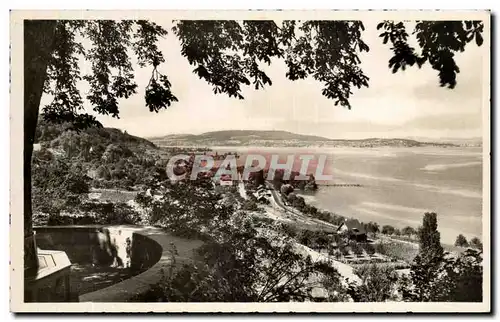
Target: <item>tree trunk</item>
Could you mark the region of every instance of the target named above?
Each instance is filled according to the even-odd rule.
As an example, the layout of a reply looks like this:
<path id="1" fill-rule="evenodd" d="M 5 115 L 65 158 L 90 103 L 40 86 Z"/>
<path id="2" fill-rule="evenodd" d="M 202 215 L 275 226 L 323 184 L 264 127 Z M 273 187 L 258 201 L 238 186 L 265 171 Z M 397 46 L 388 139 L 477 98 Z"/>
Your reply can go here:
<path id="1" fill-rule="evenodd" d="M 35 137 L 40 102 L 46 77 L 47 66 L 52 49 L 55 33 L 56 20 L 25 20 L 24 23 L 24 159 L 23 161 L 24 169 L 23 173 L 24 179 L 24 264 L 25 276 L 31 276 L 36 273 L 38 266 L 38 260 L 36 250 L 36 246 L 32 226 L 31 162 Z"/>

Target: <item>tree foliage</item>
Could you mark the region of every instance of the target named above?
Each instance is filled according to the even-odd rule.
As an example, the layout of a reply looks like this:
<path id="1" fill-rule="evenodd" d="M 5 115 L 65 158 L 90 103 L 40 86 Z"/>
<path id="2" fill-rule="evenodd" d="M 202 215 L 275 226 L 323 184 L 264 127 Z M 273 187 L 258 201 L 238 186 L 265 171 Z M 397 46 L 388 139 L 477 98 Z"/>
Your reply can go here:
<path id="1" fill-rule="evenodd" d="M 395 231 L 395 228 L 393 226 L 389 225 L 384 225 L 382 228 L 382 234 L 392 235 Z"/>
<path id="2" fill-rule="evenodd" d="M 419 256 L 425 261 L 431 261 L 436 258 L 442 258 L 444 251 L 440 243 L 440 233 L 437 228 L 438 227 L 437 220 L 437 214 L 432 212 L 430 213 L 425 213 L 423 219 L 423 225 L 419 229 L 418 233 L 419 237 L 419 246 L 420 252 Z"/>
<path id="3" fill-rule="evenodd" d="M 444 295 L 441 300 L 447 301 L 464 302 L 481 302 L 483 293 L 483 277 L 482 254 L 480 251 L 469 249 L 455 258 L 448 258 L 443 264 L 441 276 L 444 276 L 441 283 L 446 287 L 446 292 L 442 292 Z"/>
<path id="4" fill-rule="evenodd" d="M 419 229 L 420 247 L 419 253 L 412 264 L 410 273 L 411 281 L 401 282 L 403 298 L 410 301 L 429 302 L 445 301 L 464 302 L 478 302 L 482 301 L 482 276 L 483 272 L 482 263 L 482 252 L 470 249 L 461 254 L 455 255 L 448 254 L 444 252 L 439 240 L 439 233 L 437 230 L 437 215 L 434 213 L 425 213 L 423 221 L 423 226 Z"/>
<path id="5" fill-rule="evenodd" d="M 407 236 L 410 237 L 411 237 L 411 236 L 416 234 L 416 231 L 413 227 L 407 226 L 405 227 L 401 230 L 401 232 L 402 234 Z"/>
<path id="6" fill-rule="evenodd" d="M 375 222 L 370 221 L 370 222 L 365 225 L 365 230 L 366 228 L 367 232 L 371 232 L 374 236 L 380 231 L 379 224 Z"/>
<path id="7" fill-rule="evenodd" d="M 361 280 L 361 284 L 359 286 L 351 288 L 350 294 L 356 302 L 383 302 L 395 298 L 395 288 L 398 277 L 396 271 L 391 266 L 383 266 L 375 264 L 370 264 L 368 265 L 363 265 L 355 269 L 355 274 L 359 276 Z"/>
<path id="8" fill-rule="evenodd" d="M 73 165 L 66 160 L 54 158 L 50 151 L 44 148 L 34 154 L 33 166 L 35 171 L 32 179 L 33 187 L 33 203 L 36 211 L 42 212 L 51 215 L 59 214 L 61 211 L 66 210 L 81 203 L 89 191 L 89 184 L 90 180 L 82 170 L 77 166 Z"/>
<path id="9" fill-rule="evenodd" d="M 467 241 L 466 237 L 461 234 L 459 234 L 456 239 L 455 244 L 455 246 L 462 247 L 468 247 L 469 245 L 468 241 Z"/>
<path id="10" fill-rule="evenodd" d="M 243 99 L 243 90 L 247 85 L 257 89 L 273 85 L 264 67 L 276 59 L 283 59 L 286 64 L 286 77 L 295 80 L 311 77 L 323 85 L 321 93 L 337 105 L 352 108 L 349 102 L 353 88 L 367 87 L 369 79 L 361 68 L 361 53 L 370 51 L 362 37 L 365 27 L 361 21 L 297 21 L 289 20 L 278 23 L 268 20 L 183 20 L 175 21 L 171 31 L 181 41 L 181 53 L 194 68 L 192 72 L 212 86 L 215 93 Z M 177 100 L 167 75 L 160 72 L 161 65 L 165 60 L 157 41 L 168 34 L 167 30 L 153 22 L 144 20 L 58 20 L 55 28 L 53 48 L 48 63 L 46 80 L 44 90 L 53 96 L 52 102 L 44 107 L 43 114 L 46 119 L 57 121 L 71 121 L 76 128 L 98 123 L 94 117 L 83 112 L 83 99 L 76 85 L 82 79 L 89 83 L 90 89 L 85 98 L 89 101 L 95 113 L 119 117 L 119 100 L 128 98 L 137 92 L 130 54 L 137 56 L 139 67 L 152 66 L 151 79 L 145 90 L 146 107 L 156 112 L 169 106 Z M 439 72 L 440 85 L 452 88 L 456 85 L 456 74 L 460 71 L 454 60 L 455 53 L 463 51 L 473 39 L 479 47 L 482 43 L 483 24 L 479 21 L 418 21 L 413 31 L 418 43 L 418 48 L 411 47 L 408 43 L 409 35 L 403 22 L 385 21 L 376 26 L 383 31 L 380 35 L 384 43 L 390 43 L 393 56 L 388 63 L 393 73 L 415 65 L 420 67 L 426 63 Z M 82 76 L 79 63 L 83 57 L 91 66 L 91 73 Z M 87 39 L 90 46 L 84 46 L 82 39 Z"/>
<path id="11" fill-rule="evenodd" d="M 482 250 L 483 246 L 482 242 L 481 241 L 478 237 L 473 237 L 470 241 L 470 246 L 476 248 L 480 250 Z"/>
<path id="12" fill-rule="evenodd" d="M 455 61 L 454 57 L 457 52 L 463 52 L 468 44 L 474 40 L 478 47 L 483 44 L 482 32 L 484 27 L 481 21 L 417 21 L 413 33 L 416 37 L 419 46 L 418 50 L 412 47 L 408 43 L 408 35 L 404 22 L 385 21 L 378 24 L 377 29 L 384 31 L 379 36 L 383 38 L 384 44 L 390 42 L 392 46 L 393 57 L 389 60 L 389 66 L 395 74 L 399 69 L 404 70 L 408 67 L 416 65 L 420 68 L 423 64 L 428 63 L 434 70 L 438 71 L 440 85 L 444 87 L 454 88 L 457 83 L 457 74 L 460 70 Z"/>
<path id="13" fill-rule="evenodd" d="M 137 57 L 139 66 L 143 67 L 149 65 L 153 67 L 151 79 L 146 90 L 145 99 L 151 111 L 156 111 L 169 105 L 178 99 L 170 93 L 170 84 L 166 76 L 159 73 L 157 68 L 164 60 L 163 54 L 158 48 L 157 44 L 158 38 L 165 36 L 168 31 L 153 22 L 142 20 L 123 20 L 119 21 L 109 20 L 58 20 L 56 24 L 52 54 L 49 60 L 47 70 L 47 77 L 44 87 L 44 91 L 53 96 L 52 102 L 43 108 L 43 114 L 45 119 L 58 122 L 65 121 L 71 122 L 77 130 L 98 123 L 93 115 L 83 113 L 83 100 L 76 83 L 83 79 L 89 83 L 90 89 L 86 96 L 94 111 L 99 114 L 110 115 L 114 117 L 119 117 L 119 99 L 127 98 L 137 92 L 137 85 L 134 80 L 134 71 L 129 54 L 131 50 Z M 79 63 L 81 57 L 91 65 L 91 73 L 82 76 Z M 90 44 L 89 49 L 82 45 L 82 39 L 87 39 Z"/>
<path id="14" fill-rule="evenodd" d="M 272 302 L 303 301 L 311 298 L 311 291 L 313 287 L 321 286 L 321 282 L 312 280 L 312 275 L 320 273 L 332 279 L 340 280 L 340 275 L 332 268 L 325 264 L 312 262 L 310 257 L 304 258 L 299 254 L 295 253 L 290 243 L 272 244 L 267 239 L 257 236 L 255 231 L 249 225 L 245 225 L 224 236 L 224 240 L 217 243 L 208 243 L 197 250 L 198 258 L 195 262 L 183 265 L 178 271 L 171 275 L 166 275 L 162 283 L 154 286 L 144 300 L 194 302 Z"/>
<path id="15" fill-rule="evenodd" d="M 234 204 L 228 205 L 224 203 L 222 197 L 209 187 L 200 187 L 198 181 L 187 181 L 177 186 L 167 186 L 161 199 L 157 199 L 141 194 L 136 200 L 147 208 L 151 224 L 167 228 L 171 232 L 184 236 L 188 232 L 204 240 L 205 244 L 197 250 L 194 262 L 185 263 L 165 275 L 163 282 L 155 286 L 141 301 L 227 301 L 250 302 L 303 301 L 312 298 L 311 292 L 313 288 L 322 286 L 321 279 L 314 279 L 316 275 L 327 276 L 331 287 L 332 279 L 340 280 L 340 276 L 336 270 L 322 262 L 313 262 L 310 256 L 304 256 L 296 251 L 293 241 L 288 237 L 280 234 L 281 229 L 264 221 L 259 223 L 265 226 L 266 230 L 275 232 L 271 237 L 260 233 L 256 223 L 248 213 L 235 211 Z"/>
<path id="16" fill-rule="evenodd" d="M 25 98 L 25 136 L 24 174 L 25 178 L 25 229 L 31 226 L 31 193 L 30 170 L 32 146 L 34 142 L 41 92 L 50 94 L 53 101 L 43 108 L 42 115 L 45 120 L 62 123 L 67 122 L 76 130 L 99 124 L 95 117 L 84 111 L 82 94 L 76 85 L 83 79 L 91 86 L 85 96 L 95 113 L 119 118 L 119 100 L 128 98 L 137 92 L 130 54 L 135 54 L 141 67 L 148 66 L 152 68 L 151 78 L 145 90 L 145 102 L 150 111 L 160 112 L 177 100 L 167 75 L 160 70 L 165 59 L 158 45 L 158 39 L 167 35 L 167 30 L 153 22 L 144 20 L 58 20 L 54 22 L 37 23 L 33 21 L 25 22 L 25 86 Z M 311 78 L 322 84 L 321 94 L 338 105 L 351 109 L 350 100 L 354 88 L 368 87 L 368 78 L 361 68 L 361 53 L 370 51 L 362 37 L 364 27 L 362 21 L 284 21 L 279 25 L 272 21 L 203 21 L 174 21 L 173 33 L 181 41 L 181 53 L 194 68 L 193 72 L 213 87 L 213 93 L 243 99 L 243 86 L 253 86 L 256 90 L 273 84 L 263 65 L 270 65 L 273 59 L 283 59 L 287 67 L 286 77 L 292 80 Z M 164 195 L 162 204 L 151 201 L 151 220 L 184 233 L 199 227 L 219 231 L 219 241 L 229 248 L 221 248 L 213 244 L 215 262 L 207 265 L 207 275 L 196 278 L 194 285 L 208 285 L 204 290 L 220 290 L 220 285 L 232 288 L 228 296 L 239 294 L 251 299 L 271 301 L 304 300 L 309 288 L 304 284 L 317 266 L 308 259 L 299 259 L 291 255 L 288 247 L 255 246 L 255 252 L 246 253 L 250 258 L 241 258 L 240 252 L 247 242 L 260 242 L 253 234 L 250 238 L 226 239 L 229 227 L 224 223 L 227 213 L 202 198 L 194 203 L 175 203 L 180 198 L 198 196 L 201 192 L 195 187 L 186 186 L 175 190 L 174 195 Z M 387 21 L 378 26 L 386 31 L 381 36 L 384 42 L 391 41 L 394 55 L 388 65 L 395 72 L 408 66 L 428 64 L 438 71 L 441 86 L 455 87 L 458 70 L 454 58 L 455 53 L 462 51 L 474 39 L 479 47 L 482 43 L 483 23 L 475 21 L 418 21 L 414 31 L 421 53 L 407 45 L 407 35 L 403 23 Z M 439 244 L 439 235 L 430 218 L 420 233 L 422 254 L 421 258 L 427 266 L 442 256 L 443 251 Z M 266 272 L 268 279 L 263 286 L 261 293 L 242 292 L 230 287 L 249 287 L 261 272 Z M 69 192 L 77 194 L 88 189 L 81 181 L 63 172 L 58 180 L 68 180 Z M 91 68 L 90 73 L 82 75 L 79 64 L 82 57 Z M 265 260 L 252 258 L 258 252 L 266 254 Z M 304 207 L 303 202 L 297 197 L 297 206 Z M 231 263 L 241 265 L 234 271 Z M 282 259 L 281 265 L 275 264 L 277 259 Z M 229 251 L 228 257 L 218 256 Z M 113 176 L 119 176 L 121 172 L 115 171 Z M 44 32 L 36 33 L 41 26 Z M 58 187 L 66 187 L 60 181 Z M 196 286 L 190 294 L 196 294 Z M 36 39 L 39 33 L 43 39 Z"/>
<path id="17" fill-rule="evenodd" d="M 415 293 L 414 297 L 419 301 L 431 301 L 435 298 L 440 297 L 439 293 L 442 289 L 440 287 L 440 283 L 438 279 L 439 275 L 439 269 L 443 259 L 444 251 L 440 243 L 440 234 L 437 228 L 437 213 L 425 213 L 423 219 L 423 225 L 419 229 L 418 233 L 419 237 L 419 253 L 415 258 L 411 268 L 411 275 L 413 283 L 415 286 Z"/>

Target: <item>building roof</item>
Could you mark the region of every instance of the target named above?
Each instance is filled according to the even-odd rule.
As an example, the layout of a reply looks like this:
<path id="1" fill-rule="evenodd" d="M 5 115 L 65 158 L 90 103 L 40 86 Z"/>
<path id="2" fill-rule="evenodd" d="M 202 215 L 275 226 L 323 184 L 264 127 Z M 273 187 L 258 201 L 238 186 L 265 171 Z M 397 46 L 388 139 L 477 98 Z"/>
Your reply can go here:
<path id="1" fill-rule="evenodd" d="M 346 226 L 349 231 L 353 231 L 360 234 L 366 234 L 366 231 L 363 225 L 356 219 L 347 219 L 339 226 L 339 230 L 344 224 Z"/>

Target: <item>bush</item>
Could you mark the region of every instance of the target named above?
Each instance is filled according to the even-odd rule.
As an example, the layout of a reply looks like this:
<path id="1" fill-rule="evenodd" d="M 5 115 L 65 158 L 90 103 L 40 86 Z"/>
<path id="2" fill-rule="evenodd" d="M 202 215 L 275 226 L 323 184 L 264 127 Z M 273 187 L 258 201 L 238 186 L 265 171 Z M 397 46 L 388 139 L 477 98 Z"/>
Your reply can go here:
<path id="1" fill-rule="evenodd" d="M 385 244 L 381 243 L 376 243 L 374 247 L 374 248 L 376 252 L 384 255 L 387 252 Z"/>
<path id="2" fill-rule="evenodd" d="M 339 249 L 343 256 L 346 256 L 350 254 L 350 251 L 348 246 L 344 244 L 340 245 L 339 244 Z"/>
<path id="3" fill-rule="evenodd" d="M 375 248 L 372 244 L 368 243 L 364 243 L 363 246 L 362 246 L 368 255 L 372 255 L 376 253 Z"/>
<path id="4" fill-rule="evenodd" d="M 257 204 L 254 200 L 245 200 L 242 205 L 242 210 L 251 211 L 257 211 L 259 210 L 259 206 Z"/>
<path id="5" fill-rule="evenodd" d="M 66 189 L 70 192 L 74 194 L 81 194 L 88 193 L 89 191 L 89 178 L 88 178 L 84 175 L 83 175 L 76 173 L 69 173 L 66 179 Z"/>
<path id="6" fill-rule="evenodd" d="M 84 225 L 99 224 L 96 220 L 96 218 L 92 216 L 86 215 L 79 216 L 59 215 L 50 215 L 48 218 L 47 225 L 50 226 L 57 226 L 62 225 L 60 226 L 69 225 Z"/>
<path id="7" fill-rule="evenodd" d="M 54 157 L 52 153 L 47 149 L 44 147 L 43 147 L 39 150 L 41 151 L 36 151 L 33 153 L 33 157 L 45 161 L 53 161 Z"/>
<path id="8" fill-rule="evenodd" d="M 299 243 L 308 247 L 313 248 L 315 247 L 314 240 L 315 239 L 314 232 L 309 230 L 302 230 L 299 235 Z"/>
<path id="9" fill-rule="evenodd" d="M 352 288 L 350 293 L 355 302 L 382 302 L 393 299 L 394 289 L 398 277 L 393 267 L 371 264 L 369 265 L 363 265 L 355 269 L 355 274 L 359 276 L 362 282 L 361 285 Z"/>
<path id="10" fill-rule="evenodd" d="M 104 165 L 102 165 L 97 168 L 96 173 L 97 178 L 106 180 L 110 180 L 111 179 L 111 175 L 109 169 Z"/>
<path id="11" fill-rule="evenodd" d="M 409 226 L 406 226 L 408 227 L 404 227 L 401 231 L 401 234 L 406 236 L 411 237 L 411 236 L 416 234 L 416 230 L 413 228 Z"/>
<path id="12" fill-rule="evenodd" d="M 328 248 L 328 246 L 332 241 L 330 237 L 327 232 L 318 230 L 319 231 L 313 231 L 305 229 L 306 230 L 302 230 L 298 237 L 298 240 L 301 244 L 314 249 L 321 248 Z"/>
<path id="13" fill-rule="evenodd" d="M 281 231 L 291 238 L 294 239 L 299 235 L 299 231 L 295 225 L 290 224 L 286 223 L 282 223 L 280 229 L 281 227 Z"/>
<path id="14" fill-rule="evenodd" d="M 79 166 L 68 163 L 66 159 L 47 161 L 40 159 L 36 155 L 33 160 L 32 175 L 32 187 L 33 208 L 34 212 L 44 212 L 50 214 L 57 214 L 64 210 L 72 211 L 74 207 L 79 205 L 89 191 L 89 186 L 90 178 L 85 175 L 85 171 Z"/>
<path id="15" fill-rule="evenodd" d="M 302 211 L 306 206 L 306 204 L 304 198 L 300 196 L 297 196 L 294 194 L 289 194 L 296 196 L 291 198 L 289 200 L 292 206 L 300 211 Z"/>
<path id="16" fill-rule="evenodd" d="M 268 217 L 254 216 L 252 217 L 252 221 L 254 225 L 254 227 L 260 228 L 267 227 L 274 224 L 275 220 Z"/>
<path id="17" fill-rule="evenodd" d="M 351 242 L 350 244 L 351 250 L 352 248 L 353 253 L 359 256 L 363 254 L 363 248 L 356 242 Z"/>
<path id="18" fill-rule="evenodd" d="M 470 246 L 477 249 L 482 250 L 483 246 L 483 245 L 479 238 L 477 237 L 473 237 L 470 242 Z"/>
<path id="19" fill-rule="evenodd" d="M 394 233 L 395 229 L 393 226 L 389 225 L 384 225 L 382 228 L 382 234 L 391 235 Z"/>
<path id="20" fill-rule="evenodd" d="M 462 247 L 468 247 L 469 245 L 469 244 L 466 238 L 461 234 L 459 234 L 456 239 L 455 244 L 455 246 Z"/>

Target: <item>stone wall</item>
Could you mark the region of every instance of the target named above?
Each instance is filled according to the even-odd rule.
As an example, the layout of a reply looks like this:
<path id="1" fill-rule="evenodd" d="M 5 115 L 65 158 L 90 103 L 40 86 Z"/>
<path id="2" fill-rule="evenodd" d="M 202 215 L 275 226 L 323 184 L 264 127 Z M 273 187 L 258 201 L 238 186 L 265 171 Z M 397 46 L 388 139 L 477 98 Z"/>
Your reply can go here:
<path id="1" fill-rule="evenodd" d="M 116 284 L 90 293 L 80 294 L 79 302 L 126 302 L 148 291 L 152 285 L 160 281 L 165 271 L 178 268 L 184 262 L 193 260 L 193 250 L 204 244 L 199 240 L 189 240 L 173 236 L 161 229 L 152 227 L 122 226 L 106 226 L 94 225 L 92 226 L 69 226 L 35 227 L 37 246 L 42 249 L 61 250 L 66 252 L 71 262 L 80 264 L 93 263 L 97 265 L 123 265 L 123 267 L 130 267 L 136 275 Z M 176 253 L 174 262 L 172 255 Z"/>

